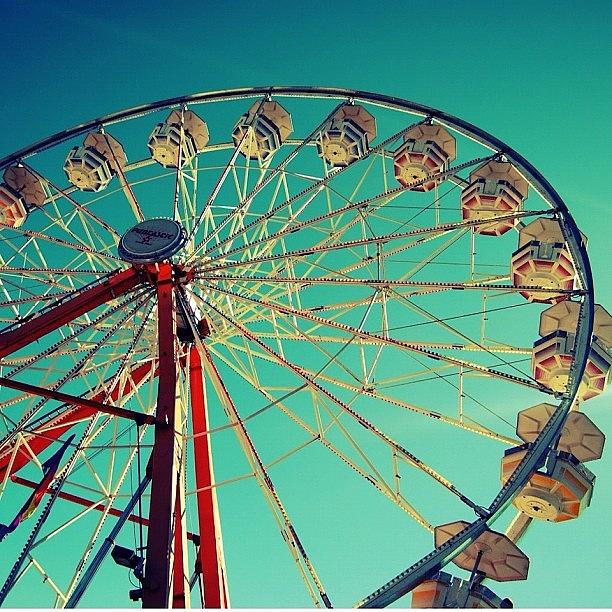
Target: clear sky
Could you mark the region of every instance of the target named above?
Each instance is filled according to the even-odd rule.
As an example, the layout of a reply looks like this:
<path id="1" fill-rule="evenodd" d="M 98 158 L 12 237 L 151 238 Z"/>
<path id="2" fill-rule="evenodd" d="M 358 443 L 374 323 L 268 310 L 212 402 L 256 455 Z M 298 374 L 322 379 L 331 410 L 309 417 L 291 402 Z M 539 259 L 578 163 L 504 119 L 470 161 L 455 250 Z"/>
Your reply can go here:
<path id="1" fill-rule="evenodd" d="M 612 311 L 612 290 L 609 283 L 611 182 L 610 169 L 612 130 L 609 111 L 612 94 L 612 47 L 609 34 L 612 3 L 604 1 L 573 1 L 453 2 L 442 0 L 436 3 L 343 1 L 329 2 L 197 2 L 174 4 L 163 2 L 8 2 L 1 3 L 4 24 L 0 68 L 4 89 L 0 104 L 5 127 L 0 132 L 0 157 L 56 131 L 125 107 L 192 92 L 253 85 L 285 84 L 328 85 L 380 92 L 430 105 L 470 121 L 499 137 L 532 162 L 559 191 L 588 240 L 597 301 Z M 558 526 L 543 525 L 539 535 L 524 539 L 532 561 L 529 580 L 516 588 L 518 605 L 534 607 L 612 607 L 611 564 L 612 451 L 609 447 L 602 460 L 589 466 L 598 476 L 592 505 L 579 520 Z M 590 402 L 585 411 L 605 433 L 612 432 L 610 392 Z M 388 572 L 389 579 L 400 569 L 394 565 Z M 406 567 L 415 559 L 407 552 Z M 0 553 L 0 571 L 6 565 Z"/>

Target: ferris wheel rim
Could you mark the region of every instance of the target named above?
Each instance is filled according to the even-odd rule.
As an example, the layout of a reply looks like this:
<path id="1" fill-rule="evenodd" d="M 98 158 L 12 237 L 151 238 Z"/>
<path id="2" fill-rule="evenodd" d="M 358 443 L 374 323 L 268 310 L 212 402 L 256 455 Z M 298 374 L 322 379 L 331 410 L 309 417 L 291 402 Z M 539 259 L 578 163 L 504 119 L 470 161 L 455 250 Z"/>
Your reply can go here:
<path id="1" fill-rule="evenodd" d="M 60 132 L 22 149 L 0 160 L 0 170 L 23 159 L 95 128 L 131 119 L 162 109 L 180 105 L 241 99 L 261 95 L 314 98 L 347 98 L 405 111 L 431 118 L 497 152 L 513 162 L 552 207 L 562 220 L 561 226 L 576 267 L 576 272 L 583 289 L 580 312 L 577 328 L 577 353 L 572 365 L 568 390 L 551 420 L 552 426 L 542 433 L 525 457 L 524 466 L 548 448 L 551 442 L 561 429 L 564 418 L 575 399 L 586 364 L 593 324 L 594 300 L 592 273 L 586 249 L 577 226 L 564 201 L 544 176 L 523 156 L 494 136 L 472 124 L 439 110 L 399 98 L 376 93 L 342 88 L 295 86 L 273 86 L 230 89 L 199 93 L 162 100 L 116 112 Z M 482 529 L 495 520 L 506 506 L 513 495 L 525 482 L 530 473 L 524 468 L 525 478 L 509 480 L 489 507 L 465 531 Z M 470 539 L 459 534 L 443 550 L 448 562 L 466 546 Z M 430 560 L 437 549 L 424 558 Z M 366 599 L 360 603 L 368 607 Z"/>
<path id="2" fill-rule="evenodd" d="M 592 274 L 586 250 L 581 242 L 578 228 L 565 202 L 543 174 L 523 156 L 503 141 L 475 125 L 445 111 L 398 97 L 366 91 L 335 87 L 287 85 L 283 86 L 261 86 L 225 89 L 184 95 L 160 100 L 110 113 L 53 134 L 0 159 L 0 170 L 45 149 L 93 129 L 141 116 L 159 110 L 191 103 L 218 102 L 264 95 L 275 95 L 291 97 L 322 98 L 344 98 L 368 102 L 434 119 L 508 158 L 524 173 L 531 184 L 536 187 L 569 226 L 566 238 L 572 238 L 569 243 L 572 254 L 576 260 L 577 270 L 586 292 L 592 294 Z"/>

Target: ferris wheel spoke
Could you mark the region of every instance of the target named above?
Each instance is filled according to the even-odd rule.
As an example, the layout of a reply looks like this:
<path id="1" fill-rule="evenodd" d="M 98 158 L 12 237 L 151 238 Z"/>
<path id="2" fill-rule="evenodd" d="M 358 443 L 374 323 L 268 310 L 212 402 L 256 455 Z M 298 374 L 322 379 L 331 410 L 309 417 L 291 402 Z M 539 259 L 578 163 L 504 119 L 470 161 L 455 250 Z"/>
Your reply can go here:
<path id="1" fill-rule="evenodd" d="M 426 349 L 433 348 L 448 348 L 454 350 L 473 350 L 481 352 L 486 352 L 493 355 L 496 351 L 472 340 L 453 328 L 445 325 L 450 330 L 457 334 L 463 340 L 467 340 L 471 343 L 467 345 L 454 343 L 448 345 L 424 342 L 410 343 L 411 345 Z M 520 354 L 531 354 L 531 349 L 524 349 L 512 347 L 504 347 L 499 353 L 510 352 L 508 353 L 516 352 Z M 382 347 L 390 345 L 387 341 L 374 338 L 362 339 L 362 341 Z M 294 335 L 297 331 L 300 337 L 293 336 L 293 339 L 303 339 L 305 333 L 291 325 Z M 314 327 L 307 332 L 307 337 L 312 339 Z M 340 338 L 334 338 L 338 342 L 345 342 Z M 350 308 L 355 307 L 355 303 L 349 303 Z M 434 322 L 434 316 L 427 317 Z M 325 341 L 333 341 L 333 337 Z M 265 335 L 260 334 L 259 337 L 264 337 Z M 315 327 L 321 327 L 320 323 Z M 518 373 L 524 376 L 523 372 Z M 444 322 L 438 320 L 441 324 Z"/>
<path id="2" fill-rule="evenodd" d="M 53 279 L 50 275 L 44 276 L 40 276 L 36 275 L 31 277 L 27 272 L 20 278 L 12 281 L 5 276 L 0 279 L 3 289 L 3 291 L 7 298 L 11 297 L 5 285 L 9 285 L 14 292 L 17 291 L 19 296 L 23 293 L 27 293 L 34 296 L 37 292 L 30 290 L 34 285 L 25 286 L 22 284 L 26 281 L 32 281 L 55 288 L 65 289 L 67 288 L 58 281 L 61 279 Z M 29 263 L 34 268 L 40 266 L 40 263 L 34 262 L 30 256 L 25 252 L 22 253 L 20 249 L 15 245 L 10 244 L 10 248 L 14 250 L 14 256 L 3 262 L 3 266 L 9 264 L 17 257 L 25 264 Z M 73 290 L 74 288 L 71 284 L 69 289 Z M 69 282 L 69 276 L 64 279 Z"/>
<path id="3" fill-rule="evenodd" d="M 41 284 L 49 285 L 46 291 L 54 288 L 75 291 L 75 285 L 70 279 L 74 276 L 88 275 L 95 276 L 109 275 L 109 270 L 95 270 L 90 267 L 91 261 L 88 255 L 80 252 L 61 268 L 52 268 L 48 266 L 39 248 L 34 239 L 28 239 L 27 243 L 32 241 L 41 263 L 34 261 L 25 251 L 27 244 L 23 247 L 24 252 L 20 249 L 14 247 L 14 255 L 6 260 L 0 260 L 0 280 L 4 294 L 10 299 L 11 297 L 4 285 L 9 284 L 14 287 L 13 292 L 18 291 L 17 300 L 23 292 L 32 295 L 41 295 L 40 291 L 31 291 L 32 285 L 23 286 L 26 281 L 35 281 Z M 13 272 L 20 274 L 19 282 L 12 282 L 6 277 L 14 276 Z M 68 287 L 62 284 L 64 280 L 68 282 Z M 19 263 L 22 265 L 10 265 Z M 84 263 L 88 267 L 83 267 Z"/>
<path id="4" fill-rule="evenodd" d="M 420 341 L 417 344 L 426 348 L 439 349 L 449 349 L 461 351 L 488 352 L 527 355 L 531 355 L 533 349 L 529 347 L 498 346 L 494 345 L 485 347 L 479 344 L 469 344 L 451 343 Z M 284 331 L 275 333 L 259 332 L 258 337 L 262 339 L 287 341 L 299 341 L 303 340 L 303 334 L 286 330 Z M 337 336 L 327 336 L 308 333 L 309 338 L 316 343 L 321 343 L 344 344 L 346 340 Z M 375 346 L 380 348 L 386 345 L 374 339 L 360 339 L 360 344 Z M 452 367 L 451 364 L 446 367 Z"/>
<path id="5" fill-rule="evenodd" d="M 295 212 L 290 207 L 290 215 L 277 230 L 276 234 L 282 233 L 277 237 L 269 238 L 267 230 L 267 222 L 262 225 L 258 237 L 248 242 L 250 248 L 242 251 L 242 260 L 259 258 L 272 252 L 275 247 L 279 245 L 284 253 L 288 251 L 285 242 L 285 238 L 291 236 L 292 232 L 286 234 L 282 232 L 291 227 L 293 223 L 318 195 L 315 191 Z M 326 237 L 312 246 L 317 247 L 335 243 L 356 224 L 363 220 L 364 214 L 361 209 L 356 209 L 353 219 L 343 223 L 344 214 L 339 215 L 332 224 L 335 228 L 331 232 L 326 228 L 317 228 L 315 224 L 312 229 L 321 231 Z M 253 272 L 259 271 L 260 264 L 253 264 Z M 212 258 L 209 262 L 218 261 L 220 258 Z M 290 267 L 292 262 L 288 260 L 285 266 Z M 250 249 L 254 244 L 255 248 L 252 255 Z M 327 208 L 331 210 L 331 205 Z M 323 252 L 320 257 L 324 256 Z"/>
<path id="6" fill-rule="evenodd" d="M 317 590 L 321 600 L 327 608 L 332 608 L 331 603 L 321 582 L 312 564 L 279 496 L 278 492 L 274 486 L 246 428 L 211 358 L 210 354 L 201 343 L 195 342 L 201 355 L 202 361 L 210 377 L 229 419 L 237 425 L 235 429 L 246 457 L 250 464 L 261 487 L 272 506 L 276 509 L 274 514 L 282 525 L 282 531 L 289 547 L 290 552 L 298 562 L 296 550 L 302 562 L 298 564 L 301 574 L 306 578 L 305 568 Z M 314 594 L 311 584 L 306 580 L 309 593 Z M 319 601 L 315 596 L 314 601 L 317 606 Z"/>
<path id="7" fill-rule="evenodd" d="M 268 407 L 275 406 L 290 419 L 312 436 L 307 443 L 311 440 L 316 440 L 346 465 L 357 473 L 370 485 L 390 500 L 423 527 L 429 530 L 433 528 L 430 524 L 405 498 L 399 491 L 392 491 L 387 482 L 379 480 L 375 475 L 356 464 L 348 455 L 344 453 L 327 438 L 325 434 L 334 424 L 334 419 L 330 420 L 330 424 L 317 430 L 310 427 L 304 420 L 299 418 L 281 399 L 276 398 L 265 388 L 256 382 L 241 370 L 235 367 L 235 360 L 229 360 L 220 353 L 211 348 L 216 357 L 232 369 L 269 401 Z M 267 354 L 258 353 L 256 357 L 275 363 Z M 261 408 L 249 417 L 243 418 L 243 422 L 261 413 Z M 292 390 L 292 394 L 298 390 L 303 389 L 306 385 Z M 324 377 L 317 373 L 311 372 L 314 377 L 319 376 Z M 235 347 L 239 350 L 244 350 L 243 347 Z M 268 467 L 272 466 L 275 462 L 271 462 Z M 334 417 L 338 418 L 342 411 Z"/>
<path id="8" fill-rule="evenodd" d="M 198 183 L 199 179 L 198 162 L 197 156 L 187 164 L 187 167 L 177 168 L 177 198 L 176 210 L 177 218 L 182 224 L 187 233 L 191 232 L 196 216 L 196 206 L 198 194 Z M 182 204 L 182 214 L 179 212 Z"/>
<path id="9" fill-rule="evenodd" d="M 36 540 L 31 547 L 31 551 L 46 544 L 63 531 L 78 523 L 80 519 L 90 514 L 93 509 L 101 514 L 80 558 L 75 567 L 75 571 L 62 595 L 62 600 L 66 601 L 76 582 L 96 541 L 105 520 L 109 515 L 119 516 L 120 512 L 112 507 L 117 500 L 119 490 L 125 478 L 137 451 L 135 447 L 130 450 L 125 463 L 118 473 L 115 483 L 109 488 L 105 487 L 94 474 L 94 481 L 98 483 L 99 492 L 96 488 L 91 490 L 97 497 L 93 500 L 87 500 L 64 490 L 60 491 L 58 497 L 85 508 L 63 522 L 46 534 Z M 26 486 L 36 487 L 36 483 L 15 476 L 14 481 Z M 81 460 L 88 464 L 84 446 L 80 452 Z M 92 433 L 92 438 L 97 436 L 102 429 L 108 425 L 109 420 L 96 431 Z M 67 478 L 63 488 L 70 488 L 71 484 Z M 57 568 L 55 564 L 49 569 L 52 571 Z M 73 473 L 79 469 L 77 465 Z M 51 490 L 46 492 L 51 495 Z"/>
<path id="10" fill-rule="evenodd" d="M 65 600 L 62 592 L 42 566 L 30 553 L 27 556 L 28 561 L 15 580 L 14 584 L 15 586 L 32 566 L 40 575 L 44 584 L 47 584 L 56 596 L 54 607 L 55 608 Z"/>
<path id="11" fill-rule="evenodd" d="M 253 472 L 245 473 L 198 488 L 187 492 L 187 496 L 215 489 L 219 489 L 230 484 L 244 480 L 255 478 Z M 318 440 L 318 435 L 316 434 L 303 442 L 295 446 L 274 459 L 270 460 L 265 466 L 267 470 L 283 462 L 287 459 L 297 454 L 302 450 Z M 215 428 L 215 430 L 209 430 L 193 436 L 194 440 L 201 436 L 202 437 L 208 436 L 220 428 Z M 221 427 L 234 427 L 233 423 Z"/>
<path id="12" fill-rule="evenodd" d="M 439 474 L 433 469 L 415 456 L 377 428 L 366 419 L 320 385 L 312 380 L 301 367 L 291 364 L 262 342 L 242 325 L 233 320 L 211 304 L 207 302 L 206 306 L 241 331 L 243 335 L 261 348 L 276 360 L 278 364 L 283 366 L 304 380 L 306 384 L 326 397 L 341 408 L 361 425 L 403 456 L 410 464 L 426 473 L 452 493 L 472 509 L 479 514 L 483 511 L 481 506 L 472 501 L 455 487 L 450 481 Z"/>
<path id="13" fill-rule="evenodd" d="M 11 320 L 13 324 L 17 321 L 21 321 L 29 317 L 36 309 L 39 304 L 35 303 L 31 305 L 26 314 L 22 313 L 16 307 L 23 295 L 31 296 L 60 295 L 69 295 L 74 293 L 74 284 L 70 282 L 70 277 L 65 277 L 69 285 L 64 285 L 55 280 L 40 278 L 29 278 L 28 280 L 33 282 L 27 286 L 23 286 L 24 278 L 16 278 L 13 280 L 5 276 L 0 279 L 0 285 L 4 294 L 10 301 L 14 315 Z M 48 294 L 54 289 L 61 289 L 55 294 Z"/>
<path id="14" fill-rule="evenodd" d="M 124 262 L 120 258 L 111 254 L 95 250 L 81 244 L 71 242 L 35 231 L 26 229 L 19 227 L 11 227 L 0 222 L 0 227 L 18 234 L 22 236 L 32 237 L 61 246 L 66 247 L 74 251 L 80 251 L 96 257 L 97 258 L 109 259 L 115 262 Z"/>
<path id="15" fill-rule="evenodd" d="M 121 163 L 118 162 L 112 147 L 108 142 L 108 139 L 106 139 L 108 147 L 112 154 L 115 162 L 115 166 L 117 170 L 117 175 L 125 197 L 134 216 L 137 222 L 141 222 L 145 220 L 145 216 L 139 203 L 135 195 L 133 188 L 128 179 Z M 114 232 L 117 238 L 121 237 L 115 232 Z"/>
<path id="16" fill-rule="evenodd" d="M 297 156 L 307 144 L 313 140 L 324 127 L 329 120 L 343 104 L 339 104 L 292 152 L 291 151 L 279 165 L 272 169 L 262 181 L 257 183 L 254 189 L 222 220 L 213 233 L 206 236 L 206 243 L 217 236 L 222 229 L 230 223 L 234 216 L 240 214 L 249 207 L 255 196 L 271 182 L 278 174 L 283 172 L 285 167 Z M 261 102 L 239 143 L 236 147 L 231 159 L 231 164 L 234 163 L 243 146 L 245 139 L 250 136 L 250 132 L 253 128 L 263 107 L 265 97 Z M 211 248 L 218 248 L 218 246 L 234 240 L 239 234 L 235 233 L 224 239 Z M 218 190 L 216 186 L 211 194 L 211 198 L 216 197 Z M 204 242 L 194 250 L 193 255 L 197 254 Z M 240 234 L 247 230 L 251 223 L 240 230 Z M 204 256 L 209 252 L 205 249 Z M 199 220 L 196 226 L 196 231 L 199 224 Z"/>
<path id="17" fill-rule="evenodd" d="M 360 330 L 344 323 L 340 323 L 317 316 L 307 311 L 294 309 L 280 304 L 274 304 L 239 294 L 216 286 L 213 290 L 238 300 L 244 300 L 257 304 L 262 307 L 290 317 L 294 316 L 324 326 L 333 328 L 356 337 L 376 340 L 383 344 L 406 350 L 426 356 L 431 359 L 449 363 L 479 372 L 538 390 L 550 394 L 551 390 L 532 381 L 499 371 L 495 369 L 457 358 L 444 355 L 418 346 L 418 343 L 412 343 L 397 339 L 389 338 L 373 333 Z M 214 306 L 216 312 L 220 313 L 220 317 L 226 317 Z M 210 304 L 202 301 L 202 305 L 213 306 Z"/>
<path id="18" fill-rule="evenodd" d="M 320 253 L 377 244 L 384 244 L 420 235 L 434 234 L 443 235 L 448 232 L 481 225 L 491 220 L 466 220 L 423 228 L 419 228 L 404 232 L 400 232 L 352 240 L 345 242 L 315 246 L 279 254 L 253 258 L 248 261 L 225 262 L 225 257 L 233 252 L 229 252 L 223 256 L 207 261 L 204 266 L 196 269 L 200 273 L 211 273 L 229 268 L 250 266 L 264 262 L 305 257 Z M 521 211 L 505 215 L 499 218 L 512 219 L 533 216 L 537 216 L 550 212 L 540 210 L 538 211 Z M 404 246 L 403 249 L 422 244 L 417 241 Z M 223 264 L 215 266 L 214 261 L 223 260 Z"/>
<path id="19" fill-rule="evenodd" d="M 411 248 L 425 244 L 438 238 L 439 234 L 435 233 L 431 233 L 413 242 L 409 242 L 384 252 L 380 252 L 381 257 L 376 259 L 384 262 L 397 253 L 403 252 Z M 460 239 L 470 230 L 466 229 L 458 229 L 456 232 L 451 234 L 450 238 L 437 247 L 428 257 L 428 259 L 434 259 L 439 253 L 443 252 Z M 372 260 L 364 259 L 348 265 L 336 271 L 331 270 L 342 276 L 347 276 L 352 272 L 366 268 L 372 264 Z M 400 276 L 400 280 L 410 275 L 406 273 Z"/>
<path id="20" fill-rule="evenodd" d="M 337 169 L 332 173 L 327 173 L 324 177 L 317 180 L 311 185 L 294 196 L 290 197 L 280 204 L 269 209 L 265 214 L 261 215 L 253 221 L 227 237 L 205 251 L 203 255 L 207 255 L 213 250 L 232 242 L 238 237 L 274 217 L 276 214 L 310 193 L 315 192 L 308 202 L 312 199 L 332 180 L 347 170 L 349 166 Z M 385 148 L 397 140 L 415 125 L 419 125 L 422 120 L 408 127 L 401 130 L 376 146 L 365 151 L 356 161 L 360 161 L 374 154 L 384 152 Z M 339 104 L 327 117 L 299 146 L 291 155 L 295 156 L 307 144 L 316 138 L 328 121 L 344 104 Z M 283 169 L 290 159 L 286 158 L 284 162 L 272 171 L 269 180 L 273 177 L 273 173 Z M 263 183 L 247 197 L 252 200 L 256 193 L 265 187 Z M 298 215 L 291 215 L 293 219 Z M 304 206 L 299 209 L 303 210 Z"/>
<path id="21" fill-rule="evenodd" d="M 325 400 L 320 403 L 326 411 L 335 427 L 341 431 L 344 437 L 363 459 L 365 464 L 370 468 L 371 472 L 369 473 L 359 467 L 330 443 L 326 438 L 322 437 L 322 442 L 335 454 L 372 484 L 382 493 L 404 511 L 420 525 L 432 533 L 434 528 L 413 505 L 409 503 L 402 493 L 398 476 L 398 470 L 392 459 L 388 467 L 393 469 L 394 479 L 396 483 L 395 488 L 388 484 L 386 480 L 374 465 L 345 426 L 340 421 L 339 417 L 342 411 L 338 414 L 334 414 L 332 410 L 327 406 Z"/>
<path id="22" fill-rule="evenodd" d="M 108 274 L 108 270 L 75 269 L 65 268 L 53 268 L 35 267 L 31 268 L 27 267 L 3 266 L 0 266 L 0 274 L 20 275 L 41 273 L 46 274 L 55 274 L 67 276 L 76 275 L 84 275 L 103 276 Z"/>
<path id="23" fill-rule="evenodd" d="M 229 235 L 233 234 L 240 228 L 244 227 L 244 221 L 249 213 L 250 205 L 253 201 L 253 198 L 248 198 L 246 194 L 251 166 L 250 156 L 248 154 L 246 164 L 243 168 L 244 179 L 241 186 L 235 166 L 232 172 L 234 179 L 235 188 L 239 202 L 245 204 L 243 208 L 240 208 L 240 212 L 236 212 L 240 206 L 233 207 L 232 211 L 222 219 L 217 229 L 215 228 L 216 235 L 214 237 L 217 243 L 220 241 L 219 234 L 226 219 L 231 219 L 230 226 L 228 230 Z M 255 190 L 263 182 L 266 176 L 269 166 L 272 162 L 274 156 L 270 156 L 266 161 L 260 162 L 258 179 L 255 184 Z M 281 186 L 286 184 L 286 176 L 282 171 L 277 182 L 277 186 L 272 197 L 275 199 Z M 232 245 L 233 239 L 228 244 Z M 252 144 L 252 139 L 249 144 Z"/>
<path id="24" fill-rule="evenodd" d="M 44 244 L 48 240 L 69 248 L 73 243 L 51 235 L 60 224 L 53 222 L 51 224 L 34 233 L 29 236 L 25 236 L 25 242 L 18 248 L 12 247 L 15 254 L 5 263 L 9 264 L 16 260 L 24 264 L 29 264 L 33 269 L 40 266 L 49 267 L 44 256 Z M 82 240 L 77 240 L 77 251 L 63 251 L 64 254 L 74 254 L 73 258 L 63 266 L 77 268 L 85 265 L 90 268 L 96 266 L 103 266 L 107 274 L 110 270 L 112 265 L 106 258 L 93 254 L 93 251 L 99 252 L 95 244 L 89 244 Z M 75 234 L 70 231 L 62 232 L 62 235 L 67 233 L 70 238 Z M 42 241 L 38 240 L 41 234 L 48 237 Z M 67 275 L 66 280 L 71 283 L 71 277 Z M 104 244 L 101 249 L 105 250 L 109 247 Z"/>
<path id="25" fill-rule="evenodd" d="M 184 114 L 187 106 L 183 104 L 180 108 L 179 127 L 179 134 L 178 151 L 175 176 L 175 181 L 172 210 L 173 210 L 172 218 L 176 221 L 179 217 L 179 196 L 180 184 L 183 177 L 182 168 L 184 162 L 183 149 L 186 135 L 184 121 Z"/>
<path id="26" fill-rule="evenodd" d="M 342 278 L 322 277 L 297 277 L 261 276 L 205 275 L 201 273 L 195 278 L 211 283 L 215 281 L 230 282 L 246 282 L 270 284 L 327 285 L 356 285 L 375 289 L 401 287 L 409 287 L 442 290 L 462 290 L 501 291 L 509 293 L 536 290 L 543 293 L 560 294 L 569 296 L 584 294 L 583 290 L 579 289 L 566 290 L 553 288 L 543 288 L 534 286 L 508 285 L 491 282 L 477 282 L 468 280 L 455 282 L 433 281 L 425 281 L 360 279 L 347 277 Z M 492 281 L 497 280 L 501 277 L 493 277 Z"/>
<path id="27" fill-rule="evenodd" d="M 356 223 L 360 221 L 364 224 L 366 218 L 375 218 L 380 208 L 374 209 L 357 209 L 356 214 L 353 219 L 348 222 L 341 223 L 345 215 L 341 215 L 336 219 L 338 228 L 327 238 L 311 246 L 316 247 L 325 246 L 331 243 L 333 244 L 351 229 Z M 385 258 L 436 238 L 439 234 L 435 232 L 419 240 L 414 245 L 410 242 L 390 250 L 386 252 L 382 252 L 381 245 L 376 245 L 377 249 L 377 254 L 376 261 L 379 269 Z M 367 256 L 365 258 L 361 256 L 357 262 L 340 270 L 341 275 L 349 272 L 369 266 L 372 262 L 372 258 Z M 457 232 L 447 243 L 450 244 L 461 237 L 467 230 L 467 229 L 458 229 Z M 448 195 L 452 189 L 434 199 L 434 205 L 443 197 Z M 316 263 L 320 266 L 321 259 L 326 255 L 325 250 L 319 257 Z M 408 223 L 404 222 L 400 226 L 395 228 L 394 234 L 400 233 L 397 231 Z M 308 274 L 314 269 L 314 265 L 305 272 Z M 384 190 L 388 189 L 387 181 L 384 181 Z M 439 219 L 436 218 L 436 226 L 440 225 Z M 418 211 L 424 211 L 423 207 L 418 207 Z M 370 238 L 375 236 L 375 232 L 371 232 Z M 271 244 L 269 250 L 271 251 L 274 245 Z M 390 207 L 386 203 L 385 208 Z M 363 238 L 367 238 L 364 232 Z M 445 249 L 443 246 L 437 248 Z"/>
<path id="28" fill-rule="evenodd" d="M 430 175 L 425 179 L 403 186 L 391 189 L 357 202 L 352 202 L 308 220 L 301 221 L 277 231 L 262 239 L 249 241 L 249 248 L 257 244 L 261 244 L 294 233 L 303 229 L 334 218 L 352 211 L 367 210 L 376 203 L 376 209 L 383 206 L 400 195 L 429 180 L 441 180 L 453 172 L 479 164 L 496 156 L 490 156 L 485 158 L 477 158 L 459 165 L 453 168 Z M 217 257 L 226 257 L 244 250 L 247 247 L 241 246 L 228 251 Z M 270 211 L 267 215 L 272 218 L 276 212 Z M 205 256 L 211 251 L 206 251 Z M 296 198 L 300 197 L 299 193 Z"/>

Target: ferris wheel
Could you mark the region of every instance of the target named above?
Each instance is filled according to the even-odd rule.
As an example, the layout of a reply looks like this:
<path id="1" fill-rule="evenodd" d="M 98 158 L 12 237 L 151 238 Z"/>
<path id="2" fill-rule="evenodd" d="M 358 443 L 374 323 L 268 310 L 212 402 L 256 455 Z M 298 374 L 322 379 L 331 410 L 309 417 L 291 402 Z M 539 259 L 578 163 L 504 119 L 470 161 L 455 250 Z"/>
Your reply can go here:
<path id="1" fill-rule="evenodd" d="M 556 523 L 579 518 L 590 502 L 596 477 L 584 464 L 601 457 L 605 437 L 588 416 L 588 400 L 603 393 L 612 361 L 612 316 L 595 302 L 585 240 L 555 189 L 526 159 L 483 130 L 440 111 L 397 98 L 337 88 L 265 87 L 203 93 L 165 100 L 108 115 L 52 136 L 0 160 L 0 538 L 0 606 L 78 606 L 213 607 L 277 605 L 385 607 L 411 592 L 413 607 L 509 607 L 509 583 L 525 579 L 538 554 L 521 548 L 521 538 L 543 521 Z"/>

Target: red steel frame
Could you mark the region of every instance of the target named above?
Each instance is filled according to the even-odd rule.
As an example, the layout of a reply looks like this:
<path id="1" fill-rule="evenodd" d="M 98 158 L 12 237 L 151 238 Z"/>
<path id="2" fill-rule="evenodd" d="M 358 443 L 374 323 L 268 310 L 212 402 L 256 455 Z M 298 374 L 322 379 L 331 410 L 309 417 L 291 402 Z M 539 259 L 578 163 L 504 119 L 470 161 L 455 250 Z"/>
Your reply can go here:
<path id="1" fill-rule="evenodd" d="M 82 398 L 8 379 L 0 379 L 0 386 L 6 386 L 67 403 L 67 410 L 43 422 L 27 435 L 30 452 L 39 454 L 75 424 L 98 412 L 112 414 L 155 426 L 155 437 L 152 457 L 152 479 L 149 519 L 132 516 L 128 519 L 154 528 L 148 530 L 145 575 L 143 581 L 143 608 L 190 607 L 190 592 L 187 561 L 187 540 L 199 541 L 196 569 L 203 575 L 205 608 L 227 608 L 229 604 L 210 446 L 203 370 L 198 349 L 193 345 L 189 355 L 189 379 L 194 439 L 195 471 L 200 536 L 187 532 L 184 517 L 185 503 L 183 485 L 184 472 L 183 447 L 179 430 L 181 404 L 176 401 L 178 362 L 175 349 L 176 325 L 174 288 L 177 281 L 170 262 L 149 266 L 148 274 L 135 268 L 124 270 L 90 287 L 12 330 L 0 334 L 0 359 L 13 353 L 95 308 L 134 289 L 147 280 L 157 285 L 158 311 L 158 361 L 142 363 L 133 368 L 127 381 L 113 386 L 107 398 L 113 403 L 130 392 L 149 376 L 159 378 L 156 417 L 140 414 L 106 403 L 107 391 L 101 391 L 89 398 Z M 31 453 L 21 448 L 12 458 L 12 446 L 0 454 L 0 479 L 6 478 L 7 469 L 13 482 L 28 486 L 35 484 L 16 475 L 17 471 L 32 460 Z M 105 506 L 75 495 L 60 491 L 60 498 L 101 511 Z M 114 516 L 120 515 L 120 510 L 112 509 L 108 513 Z"/>
<path id="2" fill-rule="evenodd" d="M 221 532 L 214 481 L 213 465 L 209 437 L 206 433 L 208 429 L 208 420 L 202 362 L 197 347 L 192 346 L 189 355 L 189 378 L 191 401 L 191 410 L 194 441 L 194 457 L 196 469 L 196 480 L 200 543 L 198 555 L 199 567 L 202 573 L 204 588 L 204 608 L 229 608 L 229 602 L 221 541 Z"/>
<path id="3" fill-rule="evenodd" d="M 30 394 L 57 400 L 67 404 L 73 405 L 82 408 L 89 408 L 92 413 L 96 411 L 126 418 L 133 420 L 140 425 L 145 424 L 153 424 L 156 422 L 155 417 L 90 399 L 70 395 L 62 392 L 46 389 L 33 385 L 0 377 L 0 386 L 4 386 L 25 392 Z"/>
<path id="4" fill-rule="evenodd" d="M 133 267 L 116 274 L 93 286 L 88 288 L 41 315 L 8 332 L 0 334 L 0 359 L 18 350 L 67 323 L 116 297 L 120 296 L 136 288 L 142 281 L 140 272 Z"/>
<path id="5" fill-rule="evenodd" d="M 97 503 L 93 500 L 74 494 L 60 491 L 57 497 L 81 506 L 86 507 L 99 512 L 104 512 L 106 509 L 106 505 L 102 503 Z M 32 481 L 13 474 L 11 481 L 26 487 L 33 489 L 39 486 L 39 482 Z M 127 519 L 128 521 L 148 527 L 149 525 L 149 519 L 134 514 L 130 514 Z M 191 532 L 187 531 L 187 539 L 195 544 L 199 543 L 199 535 Z M 115 508 L 109 508 L 108 514 L 115 517 L 120 517 L 122 514 L 122 510 Z M 46 494 L 50 495 L 52 492 L 47 489 Z"/>
<path id="6" fill-rule="evenodd" d="M 45 450 L 53 441 L 57 439 L 77 423 L 88 418 L 96 412 L 95 408 L 81 404 L 81 398 L 74 398 L 77 407 L 71 408 L 48 420 L 34 429 L 32 434 L 24 434 L 28 438 L 28 444 L 33 453 L 39 454 Z M 148 376 L 156 376 L 157 370 L 154 363 L 148 362 L 137 366 L 131 370 L 129 377 L 123 385 L 117 384 L 110 392 L 111 401 L 117 401 L 123 396 L 128 394 Z M 10 468 L 10 476 L 31 461 L 32 457 L 26 450 L 20 448 L 11 465 L 12 446 L 0 454 L 0 479 L 4 478 L 6 471 Z M 105 397 L 106 391 L 101 391 L 92 397 L 90 401 L 101 402 Z M 36 435 L 37 430 L 44 430 L 44 436 Z"/>
<path id="7" fill-rule="evenodd" d="M 180 415 L 180 404 L 176 403 L 177 364 L 175 356 L 175 331 L 176 327 L 172 268 L 169 263 L 160 264 L 157 280 L 158 348 L 159 376 L 156 417 L 159 423 L 156 427 L 152 463 L 152 476 L 149 521 L 155 527 L 147 532 L 147 555 L 143 585 L 143 608 L 171 608 L 173 587 L 175 591 L 189 592 L 188 586 L 173 585 L 175 548 L 173 544 L 176 518 L 182 514 L 182 507 L 176 512 L 175 505 L 182 497 L 177 495 L 178 472 L 180 468 L 181 451 L 180 436 L 176 430 Z"/>

